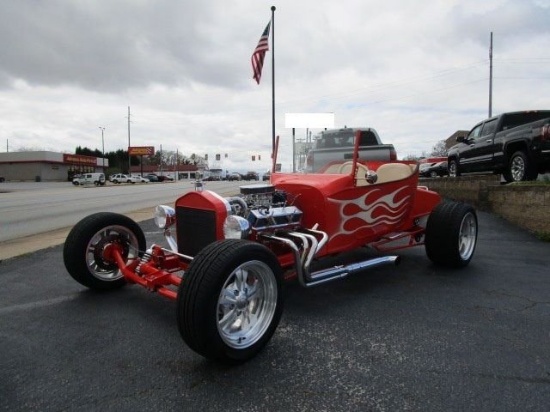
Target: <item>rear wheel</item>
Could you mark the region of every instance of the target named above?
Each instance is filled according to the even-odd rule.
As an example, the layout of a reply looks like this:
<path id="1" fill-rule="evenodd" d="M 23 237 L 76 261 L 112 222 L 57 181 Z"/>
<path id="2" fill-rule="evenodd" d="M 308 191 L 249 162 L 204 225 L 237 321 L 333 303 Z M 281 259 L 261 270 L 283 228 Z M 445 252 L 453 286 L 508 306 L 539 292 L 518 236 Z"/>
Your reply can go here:
<path id="1" fill-rule="evenodd" d="M 436 206 L 431 213 L 427 223 L 425 239 L 425 247 L 428 258 L 438 265 L 457 268 L 466 266 L 472 258 L 476 247 L 478 226 L 477 218 L 475 210 L 469 205 L 463 203 L 451 202 L 444 202 Z"/>
<path id="2" fill-rule="evenodd" d="M 282 289 L 282 271 L 275 255 L 263 245 L 243 240 L 230 239 L 212 243 L 195 256 L 187 271 L 179 288 L 177 300 L 177 321 L 180 334 L 189 347 L 204 357 L 228 363 L 239 363 L 251 359 L 266 345 L 274 333 L 281 317 L 283 308 Z"/>
<path id="3" fill-rule="evenodd" d="M 508 182 L 516 182 L 530 180 L 534 180 L 537 178 L 538 174 L 534 169 L 527 155 L 524 151 L 518 151 L 513 153 L 509 160 L 508 165 L 506 169 L 503 173 L 504 179 Z"/>
<path id="4" fill-rule="evenodd" d="M 140 251 L 145 250 L 146 245 L 144 233 L 138 224 L 128 217 L 113 213 L 103 212 L 91 215 L 83 219 L 72 228 L 64 244 L 63 255 L 65 266 L 70 275 L 81 284 L 92 289 L 104 290 L 117 288 L 123 286 L 126 282 L 114 259 L 110 257 L 108 252 L 109 248 L 117 247 L 125 261 L 140 257 Z"/>

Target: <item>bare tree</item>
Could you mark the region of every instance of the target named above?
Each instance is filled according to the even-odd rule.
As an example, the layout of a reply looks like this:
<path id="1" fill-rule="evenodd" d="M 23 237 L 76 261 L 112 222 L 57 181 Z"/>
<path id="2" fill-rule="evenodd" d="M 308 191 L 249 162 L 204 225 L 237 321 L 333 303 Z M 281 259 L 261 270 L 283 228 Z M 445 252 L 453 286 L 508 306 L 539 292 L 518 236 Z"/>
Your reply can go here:
<path id="1" fill-rule="evenodd" d="M 448 150 L 446 146 L 445 140 L 441 140 L 434 145 L 432 149 L 431 156 L 436 157 L 446 157 L 448 153 Z"/>

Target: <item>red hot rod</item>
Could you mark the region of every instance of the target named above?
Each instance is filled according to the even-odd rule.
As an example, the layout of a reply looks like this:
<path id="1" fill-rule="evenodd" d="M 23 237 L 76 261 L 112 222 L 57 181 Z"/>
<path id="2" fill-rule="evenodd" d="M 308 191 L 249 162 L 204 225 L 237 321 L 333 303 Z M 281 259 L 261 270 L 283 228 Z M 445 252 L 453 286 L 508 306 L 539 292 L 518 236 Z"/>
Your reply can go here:
<path id="1" fill-rule="evenodd" d="M 230 363 L 243 362 L 255 356 L 267 343 L 275 332 L 283 310 L 283 283 L 295 278 L 302 287 L 312 287 L 381 265 L 398 263 L 399 256 L 387 254 L 403 248 L 424 245 L 427 256 L 435 264 L 458 268 L 466 266 L 472 258 L 476 247 L 478 225 L 476 212 L 470 205 L 443 201 L 438 194 L 418 185 L 419 172 L 417 163 L 396 161 L 388 163 L 361 161 L 358 157 L 358 132 L 352 160 L 333 159 L 316 173 L 279 173 L 272 171 L 270 182 L 242 186 L 238 195 L 224 198 L 196 183 L 196 190 L 178 197 L 173 208 L 163 205 L 155 207 L 154 222 L 163 230 L 167 245 L 147 245 L 144 233 L 138 224 L 126 216 L 113 213 L 95 213 L 78 222 L 69 233 L 64 246 L 64 263 L 70 275 L 86 287 L 99 290 L 118 288 L 128 283 L 140 285 L 176 301 L 178 330 L 188 346 L 204 357 Z M 368 247 L 378 252 L 366 260 L 322 268 L 322 259 L 362 247 Z"/>

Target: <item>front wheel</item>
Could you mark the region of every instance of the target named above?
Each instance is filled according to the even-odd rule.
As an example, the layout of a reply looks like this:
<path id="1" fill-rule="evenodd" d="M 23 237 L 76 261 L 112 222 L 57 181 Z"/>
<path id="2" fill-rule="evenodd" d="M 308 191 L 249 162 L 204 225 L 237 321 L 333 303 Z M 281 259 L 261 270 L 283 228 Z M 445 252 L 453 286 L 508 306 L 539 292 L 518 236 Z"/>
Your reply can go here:
<path id="1" fill-rule="evenodd" d="M 89 288 L 100 290 L 114 289 L 123 286 L 126 282 L 115 261 L 110 256 L 109 250 L 117 248 L 125 261 L 138 258 L 146 246 L 144 233 L 138 224 L 126 216 L 108 212 L 101 212 L 89 216 L 83 219 L 72 228 L 64 244 L 63 255 L 65 267 L 69 273 L 76 281 Z"/>
<path id="2" fill-rule="evenodd" d="M 179 288 L 177 299 L 177 323 L 180 334 L 190 348 L 204 357 L 228 363 L 242 363 L 254 357 L 268 342 L 277 328 L 283 309 L 282 282 L 282 271 L 275 255 L 266 247 L 258 243 L 243 240 L 229 239 L 212 243 L 195 256 L 183 278 Z"/>
<path id="3" fill-rule="evenodd" d="M 432 211 L 428 219 L 425 238 L 425 248 L 427 255 L 430 260 L 438 265 L 457 268 L 466 266 L 472 258 L 474 253 L 477 241 L 478 224 L 476 212 L 472 206 L 463 203 L 453 202 L 444 202 L 437 205 Z"/>
<path id="4" fill-rule="evenodd" d="M 459 167 L 458 162 L 457 160 L 453 159 L 454 160 L 450 160 L 448 164 L 448 173 L 449 177 L 459 177 L 460 175 Z"/>

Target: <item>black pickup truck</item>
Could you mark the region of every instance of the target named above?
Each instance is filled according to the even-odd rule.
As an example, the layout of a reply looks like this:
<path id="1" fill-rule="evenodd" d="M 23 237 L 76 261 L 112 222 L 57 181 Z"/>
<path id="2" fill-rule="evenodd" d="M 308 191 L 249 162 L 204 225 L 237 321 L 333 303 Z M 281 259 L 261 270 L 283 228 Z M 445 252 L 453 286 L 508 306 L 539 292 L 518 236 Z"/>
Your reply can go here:
<path id="1" fill-rule="evenodd" d="M 497 174 L 501 173 L 507 182 L 535 180 L 539 173 L 544 173 L 550 171 L 550 110 L 544 111 L 526 111 L 505 113 L 485 120 L 479 123 L 465 136 L 457 137 L 457 144 L 450 148 L 448 152 L 448 164 L 449 176 L 456 177 L 464 173 L 479 172 L 491 172 Z"/>

